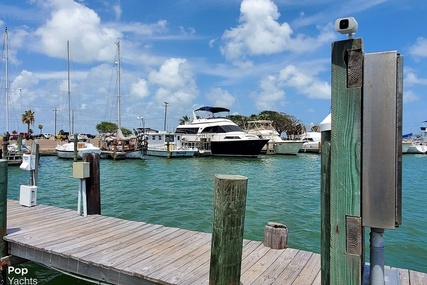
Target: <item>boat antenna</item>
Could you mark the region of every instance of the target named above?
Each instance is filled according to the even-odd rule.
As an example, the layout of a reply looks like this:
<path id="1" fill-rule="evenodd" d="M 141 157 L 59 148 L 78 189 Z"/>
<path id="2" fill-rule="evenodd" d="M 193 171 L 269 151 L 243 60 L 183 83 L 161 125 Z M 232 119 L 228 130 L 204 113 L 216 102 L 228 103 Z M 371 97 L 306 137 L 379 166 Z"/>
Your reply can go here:
<path id="1" fill-rule="evenodd" d="M 67 86 L 68 104 L 68 118 L 69 128 L 70 136 L 73 132 L 73 131 L 71 123 L 71 98 L 70 75 L 70 50 L 69 41 L 67 41 Z"/>
<path id="2" fill-rule="evenodd" d="M 121 86 L 120 71 L 121 67 L 120 52 L 120 41 L 115 42 L 115 43 L 117 46 L 117 87 L 117 113 L 118 119 L 117 117 L 118 124 L 118 128 L 121 129 L 121 97 L 120 90 Z"/>
<path id="3" fill-rule="evenodd" d="M 165 106 L 164 119 L 164 131 L 166 131 L 167 113 L 167 108 L 169 104 L 168 102 L 164 102 Z"/>
<path id="4" fill-rule="evenodd" d="M 9 98 L 8 75 L 8 30 L 6 26 L 5 31 L 5 48 L 6 52 L 5 65 L 5 86 L 6 104 L 6 131 L 9 132 Z"/>

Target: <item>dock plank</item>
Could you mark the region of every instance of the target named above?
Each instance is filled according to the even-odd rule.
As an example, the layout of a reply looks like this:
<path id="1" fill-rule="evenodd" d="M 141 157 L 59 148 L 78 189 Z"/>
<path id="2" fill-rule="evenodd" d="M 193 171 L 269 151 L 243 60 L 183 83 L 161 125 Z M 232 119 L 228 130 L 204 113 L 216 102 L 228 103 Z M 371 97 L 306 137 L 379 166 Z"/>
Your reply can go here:
<path id="1" fill-rule="evenodd" d="M 188 285 L 209 283 L 210 248 L 211 234 L 192 231 L 97 215 L 83 217 L 73 210 L 41 205 L 33 207 L 23 207 L 16 201 L 8 201 L 8 235 L 4 238 L 9 244 L 9 253 L 35 262 L 107 283 L 124 285 L 143 284 L 141 285 L 167 284 Z M 241 280 L 243 285 L 293 284 L 294 285 L 307 284 L 320 285 L 320 255 L 305 251 L 293 249 L 275 250 L 264 247 L 263 243 L 258 241 L 243 240 Z M 399 272 L 402 285 L 416 285 L 427 284 L 427 274 L 403 269 L 395 269 Z"/>

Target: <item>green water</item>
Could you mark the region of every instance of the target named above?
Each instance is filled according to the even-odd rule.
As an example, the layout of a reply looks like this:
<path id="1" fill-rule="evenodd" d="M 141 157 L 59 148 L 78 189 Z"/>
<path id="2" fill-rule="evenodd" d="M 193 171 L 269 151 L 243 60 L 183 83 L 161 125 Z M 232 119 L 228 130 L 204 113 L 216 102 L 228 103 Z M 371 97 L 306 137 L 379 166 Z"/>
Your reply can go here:
<path id="1" fill-rule="evenodd" d="M 219 174 L 236 174 L 248 177 L 248 191 L 245 226 L 245 239 L 263 240 L 263 227 L 269 220 L 286 224 L 289 230 L 289 247 L 320 253 L 320 155 L 301 154 L 297 156 L 261 156 L 257 159 L 223 158 L 208 157 L 204 158 L 170 159 L 148 157 L 144 160 L 111 161 L 101 160 L 101 186 L 102 214 L 126 219 L 207 232 L 211 232 L 214 175 Z M 385 231 L 386 265 L 427 272 L 427 250 L 424 244 L 427 233 L 427 227 L 424 221 L 427 216 L 427 194 L 425 190 L 423 177 L 427 170 L 427 156 L 419 155 L 404 155 L 403 160 L 403 225 L 398 229 Z M 40 164 L 37 203 L 73 209 L 77 208 L 77 197 L 78 181 L 72 177 L 72 161 L 58 159 L 54 157 L 42 157 Z M 72 279 L 30 263 L 31 271 L 46 284 L 76 284 L 77 280 Z M 28 183 L 29 173 L 17 168 L 9 168 L 9 199 L 19 199 L 19 185 Z"/>

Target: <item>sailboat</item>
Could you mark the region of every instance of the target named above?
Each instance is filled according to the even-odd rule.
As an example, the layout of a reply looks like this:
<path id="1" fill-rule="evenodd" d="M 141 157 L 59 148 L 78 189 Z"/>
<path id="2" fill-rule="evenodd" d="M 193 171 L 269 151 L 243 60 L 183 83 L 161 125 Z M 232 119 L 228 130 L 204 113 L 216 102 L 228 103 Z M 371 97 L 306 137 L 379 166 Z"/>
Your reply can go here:
<path id="1" fill-rule="evenodd" d="M 0 150 L 0 158 L 6 159 L 8 161 L 8 165 L 20 165 L 22 162 L 22 137 L 18 137 L 18 141 L 15 143 L 9 143 L 10 134 L 9 125 L 9 89 L 8 66 L 9 54 L 8 33 L 7 26 L 4 33 L 5 61 L 5 103 L 6 111 L 5 109 L 6 123 L 6 132 L 3 138 L 3 146 Z"/>
<path id="2" fill-rule="evenodd" d="M 78 142 L 75 137 L 74 141 L 60 145 L 57 145 L 56 148 L 57 155 L 59 158 L 74 159 L 72 158 L 81 159 L 85 153 L 96 153 L 100 154 L 101 152 L 99 147 L 96 147 L 92 144 L 88 142 Z M 68 118 L 70 133 L 71 133 L 71 99 L 70 76 L 70 54 L 69 41 L 67 41 L 67 52 L 68 74 Z M 78 152 L 75 154 L 75 150 Z"/>
<path id="3" fill-rule="evenodd" d="M 135 159 L 141 159 L 144 157 L 144 153 L 146 149 L 146 142 L 145 137 L 143 133 L 137 133 L 134 135 L 128 136 L 124 136 L 121 130 L 121 77 L 120 73 L 121 69 L 120 50 L 120 41 L 116 41 L 117 49 L 117 116 L 118 128 L 115 133 L 111 134 L 103 134 L 101 137 L 101 158 L 120 159 L 130 158 Z"/>

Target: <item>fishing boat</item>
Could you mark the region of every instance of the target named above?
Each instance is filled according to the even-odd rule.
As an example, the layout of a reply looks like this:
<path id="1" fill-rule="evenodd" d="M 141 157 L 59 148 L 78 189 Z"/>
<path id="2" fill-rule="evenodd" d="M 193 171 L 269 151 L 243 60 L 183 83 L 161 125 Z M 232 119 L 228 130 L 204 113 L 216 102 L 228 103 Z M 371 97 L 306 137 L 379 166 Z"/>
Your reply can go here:
<path id="1" fill-rule="evenodd" d="M 75 158 L 82 159 L 84 153 L 95 153 L 100 154 L 101 152 L 99 147 L 97 147 L 90 143 L 85 141 L 81 142 L 77 141 L 77 136 L 73 141 L 60 145 L 59 144 L 55 147 L 57 154 L 58 158 L 71 159 Z M 68 74 L 68 93 L 67 91 L 68 97 L 68 115 L 69 127 L 72 131 L 71 124 L 71 99 L 70 76 L 70 52 L 69 43 L 67 40 L 67 52 Z"/>
<path id="2" fill-rule="evenodd" d="M 305 132 L 301 137 L 301 138 L 304 142 L 300 150 L 300 152 L 311 153 L 320 153 L 321 151 L 321 133 L 319 132 Z"/>
<path id="3" fill-rule="evenodd" d="M 12 143 L 10 141 L 11 137 L 9 131 L 9 95 L 9 72 L 8 68 L 9 54 L 8 30 L 6 26 L 4 33 L 4 45 L 5 67 L 5 76 L 4 80 L 5 84 L 4 88 L 5 90 L 5 111 L 4 113 L 6 117 L 6 130 L 5 134 L 2 139 L 2 144 L 3 146 L 0 150 L 0 158 L 6 159 L 8 161 L 8 165 L 20 165 L 22 162 L 22 156 L 23 152 L 30 153 L 27 147 L 22 144 L 22 137 L 18 137 L 16 142 Z"/>
<path id="4" fill-rule="evenodd" d="M 189 123 L 177 126 L 175 133 L 180 135 L 184 145 L 197 148 L 200 155 L 224 156 L 247 157 L 257 157 L 260 153 L 262 149 L 269 139 L 259 138 L 258 136 L 244 132 L 237 124 L 225 117 L 221 117 L 218 113 L 230 113 L 229 109 L 221 107 L 216 107 L 204 106 L 193 111 L 193 120 Z"/>
<path id="5" fill-rule="evenodd" d="M 121 79 L 121 71 L 120 48 L 120 41 L 116 42 L 117 48 L 117 95 L 117 115 L 118 129 L 113 133 L 103 134 L 101 137 L 101 158 L 120 159 L 141 159 L 144 157 L 144 153 L 146 149 L 145 135 L 142 133 L 135 132 L 135 134 L 128 136 L 124 136 L 121 127 L 121 105 L 120 101 L 121 97 L 121 89 L 120 85 Z"/>
<path id="6" fill-rule="evenodd" d="M 155 132 L 150 132 L 146 133 L 147 141 L 147 155 L 152 156 L 165 157 L 169 158 L 184 157 L 193 157 L 198 152 L 198 148 L 183 146 L 180 134 L 170 133 L 163 131 L 157 131 Z"/>
<path id="7" fill-rule="evenodd" d="M 133 134 L 129 136 L 124 136 L 122 130 L 118 129 L 113 133 L 108 133 L 101 135 L 101 158 L 114 159 L 142 159 L 146 148 L 146 144 L 145 139 L 143 133 L 139 133 Z"/>
<path id="8" fill-rule="evenodd" d="M 60 145 L 56 145 L 56 150 L 58 158 L 69 159 L 73 159 L 74 157 L 75 146 L 75 142 L 69 142 L 71 143 L 67 143 Z M 86 153 L 92 153 L 101 154 L 101 151 L 99 147 L 95 147 L 93 144 L 86 142 L 76 142 L 77 146 L 76 145 L 77 155 L 76 159 L 82 159 L 83 155 Z"/>
<path id="9" fill-rule="evenodd" d="M 253 134 L 261 138 L 270 139 L 261 150 L 267 154 L 273 154 L 296 155 L 304 143 L 304 141 L 300 140 L 285 140 L 281 138 L 279 134 L 273 126 L 273 121 L 269 120 L 256 120 L 252 121 L 248 121 L 246 130 L 248 134 Z"/>

